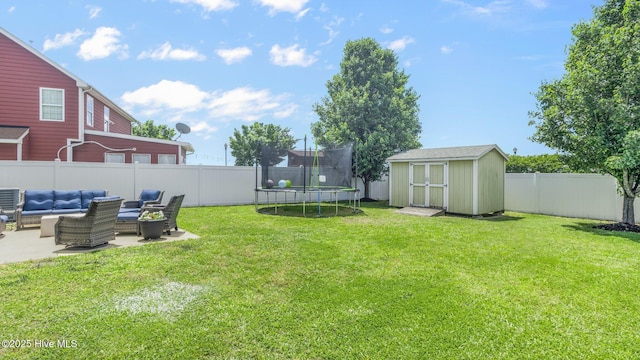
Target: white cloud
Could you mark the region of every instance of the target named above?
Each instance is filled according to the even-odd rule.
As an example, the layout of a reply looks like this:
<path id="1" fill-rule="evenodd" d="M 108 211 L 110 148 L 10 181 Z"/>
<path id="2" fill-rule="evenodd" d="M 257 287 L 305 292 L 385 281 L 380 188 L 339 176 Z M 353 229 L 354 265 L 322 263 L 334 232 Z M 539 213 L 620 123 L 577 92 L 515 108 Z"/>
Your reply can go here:
<path id="1" fill-rule="evenodd" d="M 45 39 L 43 46 L 43 51 L 48 51 L 48 50 L 61 48 L 67 46 L 73 45 L 79 37 L 83 36 L 85 33 L 79 29 L 77 29 L 72 32 L 61 34 L 56 34 L 53 40 L 49 39 Z"/>
<path id="2" fill-rule="evenodd" d="M 538 9 L 543 9 L 548 7 L 548 4 L 546 0 L 528 0 L 528 3 L 534 7 Z"/>
<path id="3" fill-rule="evenodd" d="M 357 16 L 351 19 L 351 24 L 352 26 L 356 26 L 363 18 L 364 17 L 364 13 L 363 12 L 359 12 Z"/>
<path id="4" fill-rule="evenodd" d="M 213 99 L 209 104 L 210 115 L 215 118 L 222 120 L 231 120 L 254 121 L 258 120 L 264 116 L 274 116 L 284 117 L 284 115 L 290 115 L 293 110 L 289 111 L 294 104 L 288 103 L 284 103 L 288 97 L 287 95 L 273 95 L 268 89 L 256 90 L 249 87 L 241 87 L 226 92 L 213 94 Z"/>
<path id="5" fill-rule="evenodd" d="M 543 59 L 543 57 L 539 55 L 524 55 L 522 56 L 518 56 L 514 58 L 515 60 L 524 61 L 538 61 Z"/>
<path id="6" fill-rule="evenodd" d="M 297 22 L 298 21 L 301 20 L 311 9 L 312 8 L 307 8 L 297 13 L 295 18 Z"/>
<path id="7" fill-rule="evenodd" d="M 207 92 L 200 90 L 197 86 L 179 81 L 162 80 L 156 84 L 140 88 L 136 90 L 124 93 L 121 98 L 125 107 L 130 108 L 140 108 L 144 114 L 149 115 L 164 113 L 167 111 L 190 112 L 201 110 L 210 96 Z"/>
<path id="8" fill-rule="evenodd" d="M 295 14 L 301 12 L 304 6 L 309 0 L 257 0 L 262 6 L 270 8 L 268 13 L 272 16 L 279 12 L 289 12 Z"/>
<path id="9" fill-rule="evenodd" d="M 201 6 L 206 12 L 217 11 L 221 11 L 228 10 L 232 9 L 238 5 L 238 3 L 232 0 L 171 0 L 172 3 L 189 4 L 193 4 Z"/>
<path id="10" fill-rule="evenodd" d="M 247 47 L 239 47 L 231 49 L 219 49 L 215 51 L 217 55 L 223 59 L 226 64 L 232 64 L 240 61 L 247 57 L 252 55 L 252 50 Z"/>
<path id="11" fill-rule="evenodd" d="M 322 12 L 329 12 L 329 8 L 326 4 L 326 3 L 323 2 L 320 7 L 319 10 Z"/>
<path id="12" fill-rule="evenodd" d="M 149 50 L 145 51 L 138 55 L 137 59 L 147 59 L 147 58 L 155 60 L 189 60 L 202 61 L 207 58 L 203 55 L 199 54 L 197 50 L 191 49 L 174 49 L 169 42 L 165 42 L 156 49 L 154 50 Z"/>
<path id="13" fill-rule="evenodd" d="M 99 27 L 91 38 L 85 41 L 81 44 L 77 55 L 85 61 L 105 58 L 117 53 L 120 58 L 124 58 L 128 57 L 128 46 L 125 44 L 121 44 L 119 39 L 122 34 L 116 28 L 108 27 Z"/>
<path id="14" fill-rule="evenodd" d="M 8 10 L 8 13 L 12 13 L 14 12 L 16 8 L 15 6 L 11 6 Z"/>
<path id="15" fill-rule="evenodd" d="M 230 121 L 256 121 L 263 117 L 281 118 L 290 117 L 298 106 L 290 100 L 290 94 L 274 94 L 268 89 L 257 90 L 249 87 L 241 87 L 226 91 L 207 92 L 195 85 L 179 81 L 163 80 L 155 84 L 124 93 L 121 98 L 124 108 L 132 113 L 159 121 L 171 122 L 182 121 L 189 124 L 193 133 L 206 138 L 219 129 L 214 123 L 222 123 Z M 189 122 L 189 118 L 198 120 Z"/>
<path id="16" fill-rule="evenodd" d="M 408 45 L 415 42 L 415 39 L 411 37 L 405 36 L 401 38 L 393 41 L 386 47 L 394 51 L 401 51 L 405 49 L 407 45 Z"/>
<path id="17" fill-rule="evenodd" d="M 315 56 L 306 54 L 306 49 L 298 49 L 299 45 L 293 45 L 287 48 L 282 48 L 277 44 L 270 49 L 270 59 L 273 64 L 280 66 L 297 66 L 308 67 L 318 60 Z"/>
<path id="18" fill-rule="evenodd" d="M 452 53 L 454 50 L 454 49 L 448 46 L 445 45 L 440 48 L 440 52 L 445 55 Z"/>
<path id="19" fill-rule="evenodd" d="M 278 119 L 290 117 L 298 107 L 296 104 L 289 104 L 284 106 L 283 105 L 282 109 L 274 112 L 273 117 Z"/>
<path id="20" fill-rule="evenodd" d="M 380 32 L 384 34 L 390 34 L 395 30 L 387 25 L 383 25 L 380 29 Z"/>
<path id="21" fill-rule="evenodd" d="M 469 15 L 476 16 L 489 16 L 501 13 L 506 13 L 512 10 L 511 0 L 495 0 L 484 6 L 475 6 L 461 0 L 440 0 L 444 2 L 452 4 L 459 7 L 463 12 Z M 538 2 L 541 0 L 533 0 Z"/>
<path id="22" fill-rule="evenodd" d="M 198 121 L 200 122 L 190 123 L 191 132 L 196 134 L 197 136 L 201 136 L 205 140 L 210 139 L 212 134 L 218 131 L 219 129 L 217 126 L 211 125 L 205 121 Z"/>
<path id="23" fill-rule="evenodd" d="M 330 44 L 337 36 L 338 36 L 339 32 L 337 29 L 344 20 L 345 19 L 337 16 L 334 16 L 333 20 L 323 27 L 323 29 L 327 30 L 329 34 L 329 39 L 321 44 L 322 46 Z"/>
<path id="24" fill-rule="evenodd" d="M 87 5 L 86 8 L 89 9 L 89 19 L 93 19 L 97 17 L 102 10 L 103 9 L 97 6 Z"/>

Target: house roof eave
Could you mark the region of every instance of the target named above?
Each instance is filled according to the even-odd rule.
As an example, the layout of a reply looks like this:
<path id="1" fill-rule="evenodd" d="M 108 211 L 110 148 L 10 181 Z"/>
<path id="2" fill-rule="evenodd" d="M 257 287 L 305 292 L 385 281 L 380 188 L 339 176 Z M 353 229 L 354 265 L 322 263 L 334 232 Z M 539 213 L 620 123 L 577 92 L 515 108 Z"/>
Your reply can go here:
<path id="1" fill-rule="evenodd" d="M 160 139 L 131 135 L 122 134 L 91 130 L 85 130 L 85 134 L 96 136 L 109 137 L 129 140 L 134 141 L 138 141 L 154 143 L 170 145 L 177 145 L 186 150 L 187 151 L 195 151 L 191 143 L 177 141 Z"/>
<path id="2" fill-rule="evenodd" d="M 96 98 L 106 105 L 107 105 L 112 109 L 122 116 L 127 120 L 133 123 L 139 123 L 139 121 L 132 116 L 123 109 L 108 98 L 96 89 L 89 85 L 85 83 L 87 87 L 82 87 L 87 90 L 87 93 Z"/>

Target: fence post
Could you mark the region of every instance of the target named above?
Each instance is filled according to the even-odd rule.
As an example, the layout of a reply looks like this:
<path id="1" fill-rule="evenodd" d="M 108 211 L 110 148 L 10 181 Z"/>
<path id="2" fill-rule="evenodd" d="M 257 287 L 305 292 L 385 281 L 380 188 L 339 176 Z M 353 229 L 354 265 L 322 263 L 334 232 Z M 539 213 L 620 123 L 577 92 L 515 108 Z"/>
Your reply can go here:
<path id="1" fill-rule="evenodd" d="M 133 173 L 133 189 L 132 193 L 133 195 L 132 199 L 137 199 L 138 194 L 142 191 L 137 189 L 138 179 L 138 173 L 137 169 L 139 164 L 138 162 L 134 162 L 132 169 Z"/>
<path id="2" fill-rule="evenodd" d="M 197 190 L 198 194 L 197 199 L 197 206 L 202 206 L 202 202 L 200 198 L 202 193 L 203 174 L 202 176 L 203 170 L 202 165 L 198 165 L 198 173 Z"/>
<path id="3" fill-rule="evenodd" d="M 59 161 L 54 161 L 53 174 L 53 189 L 59 189 L 58 184 L 58 175 L 60 170 L 60 166 L 61 162 Z"/>
<path id="4" fill-rule="evenodd" d="M 534 213 L 538 214 L 542 213 L 540 211 L 540 201 L 541 193 L 538 184 L 538 178 L 539 172 L 535 172 L 533 175 L 533 184 L 534 204 Z"/>

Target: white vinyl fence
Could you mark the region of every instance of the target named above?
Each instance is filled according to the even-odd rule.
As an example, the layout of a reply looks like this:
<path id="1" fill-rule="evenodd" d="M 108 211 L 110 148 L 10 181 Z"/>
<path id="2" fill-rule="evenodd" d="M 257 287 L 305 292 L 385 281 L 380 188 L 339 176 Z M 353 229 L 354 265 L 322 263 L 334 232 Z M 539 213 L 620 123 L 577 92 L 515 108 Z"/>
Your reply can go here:
<path id="1" fill-rule="evenodd" d="M 254 203 L 255 169 L 251 167 L 229 167 L 133 164 L 81 163 L 23 161 L 0 161 L 0 188 L 19 188 L 21 192 L 26 189 L 107 189 L 110 195 L 117 195 L 128 200 L 136 200 L 142 189 L 160 189 L 165 191 L 165 202 L 173 195 L 185 193 L 184 206 L 198 206 Z"/>
<path id="2" fill-rule="evenodd" d="M 128 200 L 136 200 L 142 189 L 160 189 L 165 191 L 164 203 L 173 195 L 185 194 L 184 206 L 236 205 L 255 203 L 256 169 L 252 167 L 187 165 L 129 164 L 48 162 L 34 161 L 0 161 L 0 188 L 37 189 L 107 189 L 110 195 L 117 195 Z M 388 187 L 386 182 L 372 184 L 372 197 L 381 200 L 388 199 Z M 364 195 L 363 187 L 359 183 L 360 195 Z"/>
<path id="3" fill-rule="evenodd" d="M 127 200 L 137 199 L 142 189 L 165 189 L 165 203 L 172 195 L 185 194 L 184 206 L 205 206 L 253 204 L 255 199 L 256 171 L 254 167 L 183 165 L 80 163 L 25 161 L 0 161 L 0 188 L 37 189 L 107 189 L 111 195 L 118 195 Z M 616 181 L 613 177 L 593 174 L 505 174 L 505 210 L 572 217 L 620 221 L 622 217 L 622 198 L 617 192 Z M 371 184 L 371 197 L 378 200 L 389 200 L 388 179 L 384 179 Z M 364 196 L 364 187 L 359 182 L 360 196 Z M 637 200 L 635 210 L 640 215 L 640 206 Z M 259 202 L 265 202 L 267 198 L 261 197 Z"/>
<path id="4" fill-rule="evenodd" d="M 622 217 L 623 198 L 617 193 L 617 182 L 614 177 L 595 174 L 514 174 L 510 173 L 505 175 L 505 206 L 507 210 L 529 213 L 535 213 L 570 217 L 620 221 Z M 639 201 L 635 203 L 635 213 L 640 214 Z"/>

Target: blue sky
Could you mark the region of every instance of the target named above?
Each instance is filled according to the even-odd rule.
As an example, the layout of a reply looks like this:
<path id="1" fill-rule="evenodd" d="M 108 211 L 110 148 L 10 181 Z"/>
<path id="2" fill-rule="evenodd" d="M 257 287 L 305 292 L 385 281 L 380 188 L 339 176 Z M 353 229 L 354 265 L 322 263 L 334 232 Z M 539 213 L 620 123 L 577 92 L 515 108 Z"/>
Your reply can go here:
<path id="1" fill-rule="evenodd" d="M 289 127 L 296 138 L 310 137 L 310 124 L 318 119 L 311 106 L 326 95 L 326 82 L 338 72 L 346 41 L 370 37 L 397 54 L 400 68 L 410 75 L 409 83 L 420 96 L 421 144 L 425 147 L 437 147 L 496 144 L 509 154 L 517 146 L 519 156 L 554 152 L 528 140 L 534 130 L 529 124 L 528 111 L 536 109 L 533 94 L 543 81 L 561 77 L 573 24 L 593 18 L 592 5 L 602 5 L 601 0 L 323 0 L 130 0 L 126 1 L 42 0 L 0 0 L 0 25 L 106 95 L 142 122 L 150 119 L 173 128 L 178 121 L 189 125 L 193 131 L 180 139 L 192 143 L 196 151 L 187 160 L 189 164 L 224 165 L 224 146 L 235 129 L 255 121 Z"/>

